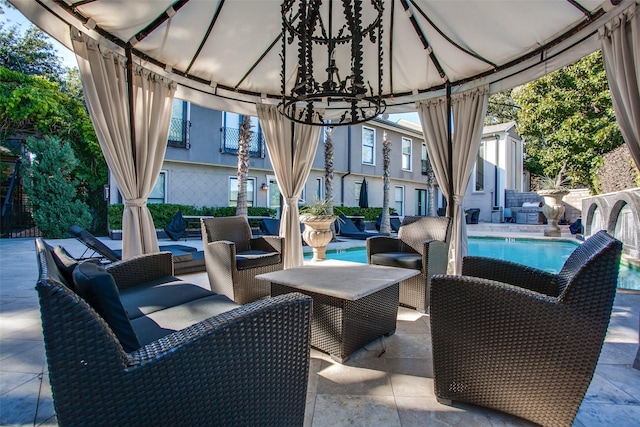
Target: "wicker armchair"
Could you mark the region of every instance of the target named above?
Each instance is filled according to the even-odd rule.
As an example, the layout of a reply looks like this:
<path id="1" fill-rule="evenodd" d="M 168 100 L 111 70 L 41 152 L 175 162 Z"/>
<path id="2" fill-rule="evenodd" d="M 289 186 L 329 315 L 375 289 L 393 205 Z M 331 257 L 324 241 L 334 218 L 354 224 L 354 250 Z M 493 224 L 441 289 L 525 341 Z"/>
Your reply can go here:
<path id="1" fill-rule="evenodd" d="M 367 239 L 367 260 L 369 264 L 374 264 L 421 270 L 421 274 L 400 282 L 400 304 L 415 308 L 423 313 L 429 308 L 429 285 L 433 274 L 446 274 L 450 232 L 450 217 L 406 217 L 399 229 L 397 238 L 382 236 L 378 236 Z"/>
<path id="2" fill-rule="evenodd" d="M 616 289 L 622 244 L 602 230 L 591 237 L 575 250 L 565 263 L 559 274 L 553 274 L 510 262 L 480 257 L 465 257 L 461 276 L 436 276 L 432 278 L 431 323 L 435 388 L 436 395 L 440 400 L 465 402 L 500 410 L 543 425 L 571 425 L 591 381 L 607 330 Z"/>
<path id="3" fill-rule="evenodd" d="M 205 218 L 201 219 L 201 228 L 204 247 L 206 268 L 212 291 L 227 296 L 239 304 L 244 304 L 270 296 L 270 288 L 269 283 L 254 278 L 259 274 L 282 270 L 285 256 L 283 238 L 276 236 L 265 236 L 252 238 L 251 230 L 245 217 L 238 216 L 227 217 Z"/>
<path id="4" fill-rule="evenodd" d="M 36 287 L 39 297 L 48 369 L 58 425 L 153 426 L 194 426 L 215 425 L 262 426 L 298 426 L 303 424 L 308 380 L 311 298 L 295 293 L 263 300 L 228 311 L 167 335 L 137 350 L 127 353 L 106 321 L 83 299 L 63 284 L 50 253 L 37 243 L 37 254 L 40 271 Z M 126 270 L 117 273 L 117 279 L 123 281 Z M 134 270 L 133 282 L 140 281 Z M 171 271 L 170 253 L 168 265 Z"/>

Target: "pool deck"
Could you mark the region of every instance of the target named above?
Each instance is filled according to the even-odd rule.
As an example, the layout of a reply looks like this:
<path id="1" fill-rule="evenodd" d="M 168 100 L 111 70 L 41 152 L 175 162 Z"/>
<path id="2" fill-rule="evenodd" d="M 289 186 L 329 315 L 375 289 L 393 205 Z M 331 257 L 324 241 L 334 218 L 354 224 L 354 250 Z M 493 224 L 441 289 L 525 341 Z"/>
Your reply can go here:
<path id="1" fill-rule="evenodd" d="M 346 364 L 339 364 L 323 353 L 312 349 L 305 426 L 422 426 L 426 425 L 505 426 L 528 426 L 533 424 L 511 416 L 475 406 L 458 404 L 447 406 L 439 404 L 434 397 L 429 316 L 401 307 L 398 313 L 397 331 L 393 336 L 375 341 L 356 352 Z M 56 425 L 45 359 L 37 297 L 34 288 L 37 272 L 33 239 L 0 239 L 0 425 Z M 575 427 L 611 425 L 618 427 L 637 426 L 640 418 L 640 371 L 631 368 L 638 346 L 640 297 L 638 293 L 618 292 L 605 342 L 593 380 L 574 422 Z M 469 226 L 469 236 L 538 237 L 543 233 L 524 232 L 505 227 L 501 232 Z M 74 239 L 48 240 L 50 244 L 61 244 L 75 256 L 81 255 L 85 247 Z M 330 250 L 365 246 L 365 241 L 340 239 L 330 244 Z M 206 273 L 196 273 L 184 277 L 204 287 L 208 286 Z M 122 242 L 101 238 L 110 248 L 119 249 Z M 185 244 L 202 249 L 202 241 L 190 238 Z M 330 267 L 333 261 L 326 261 L 322 264 Z M 566 238 L 576 239 L 569 233 Z"/>

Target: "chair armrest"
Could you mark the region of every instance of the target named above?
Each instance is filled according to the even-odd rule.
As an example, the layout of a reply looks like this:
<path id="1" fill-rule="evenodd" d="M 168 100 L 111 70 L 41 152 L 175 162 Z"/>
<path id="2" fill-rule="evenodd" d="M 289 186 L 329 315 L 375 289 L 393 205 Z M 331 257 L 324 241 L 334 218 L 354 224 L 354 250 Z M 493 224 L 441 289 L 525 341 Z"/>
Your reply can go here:
<path id="1" fill-rule="evenodd" d="M 171 252 L 161 252 L 157 253 L 137 256 L 129 259 L 115 262 L 105 266 L 105 270 L 109 272 L 113 277 L 117 287 L 121 290 L 129 288 L 161 278 L 174 275 L 173 258 Z"/>
<path id="2" fill-rule="evenodd" d="M 429 240 L 424 242 L 422 257 L 422 263 L 424 272 L 428 279 L 435 274 L 446 274 L 448 263 L 448 252 L 449 246 L 447 243 L 437 240 Z"/>
<path id="3" fill-rule="evenodd" d="M 468 256 L 463 259 L 462 275 L 482 278 L 510 284 L 519 287 L 527 289 L 551 296 L 558 296 L 559 292 L 558 275 L 549 272 L 509 261 L 500 260 L 493 258 Z"/>
<path id="4" fill-rule="evenodd" d="M 515 342 L 532 343 L 542 346 L 547 344 L 538 341 L 545 341 L 544 336 L 557 336 L 561 324 L 566 329 L 566 318 L 567 310 L 563 310 L 559 299 L 530 290 L 496 281 L 474 277 L 466 276 L 434 275 L 431 280 L 430 299 L 431 297 L 430 316 L 435 355 L 437 344 L 446 342 L 458 346 L 498 346 L 508 342 L 510 336 Z M 523 348 L 517 351 L 526 353 L 529 349 Z"/>
<path id="5" fill-rule="evenodd" d="M 242 425 L 302 425 L 304 418 L 309 365 L 311 298 L 298 293 L 292 293 L 251 303 L 211 318 L 172 334 L 127 355 L 129 363 L 121 373 L 124 382 L 136 390 L 128 389 L 122 399 L 135 399 L 126 403 L 133 408 L 138 403 L 158 409 L 140 412 L 162 420 L 162 416 L 188 424 L 213 423 L 221 425 L 233 425 L 242 420 Z M 152 426 L 159 420 L 145 420 Z M 203 398 L 212 404 L 203 404 Z M 143 392 L 137 392 L 138 384 Z"/>
<path id="6" fill-rule="evenodd" d="M 284 245 L 284 238 L 277 236 L 263 236 L 259 237 L 250 239 L 250 248 L 256 250 L 261 250 L 267 252 L 274 252 L 282 253 Z"/>
<path id="7" fill-rule="evenodd" d="M 370 262 L 370 257 L 372 254 L 388 252 L 397 252 L 401 250 L 401 242 L 397 238 L 385 236 L 373 236 L 366 239 L 367 261 Z"/>
<path id="8" fill-rule="evenodd" d="M 219 240 L 217 241 L 209 242 L 204 245 L 205 259 L 207 270 L 209 272 L 209 267 L 213 267 L 215 272 L 221 269 L 227 271 L 236 269 L 236 252 L 235 243 L 224 240 Z"/>

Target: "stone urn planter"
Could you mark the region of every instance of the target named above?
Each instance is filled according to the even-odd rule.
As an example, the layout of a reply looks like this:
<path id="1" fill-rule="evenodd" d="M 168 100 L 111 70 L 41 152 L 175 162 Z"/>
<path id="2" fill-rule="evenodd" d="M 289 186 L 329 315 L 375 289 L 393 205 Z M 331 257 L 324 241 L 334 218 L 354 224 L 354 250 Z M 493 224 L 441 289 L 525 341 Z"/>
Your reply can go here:
<path id="1" fill-rule="evenodd" d="M 550 189 L 548 190 L 541 190 L 537 191 L 538 195 L 542 196 L 544 200 L 544 204 L 542 208 L 543 213 L 547 219 L 547 226 L 544 231 L 544 236 L 555 237 L 561 237 L 561 230 L 558 224 L 559 221 L 563 216 L 565 212 L 565 208 L 562 203 L 563 197 L 570 193 L 568 190 Z"/>
<path id="2" fill-rule="evenodd" d="M 313 248 L 313 256 L 312 261 L 322 261 L 326 259 L 326 247 L 333 237 L 333 233 L 330 227 L 336 218 L 334 215 L 323 215 L 301 214 L 300 217 L 300 222 L 305 225 L 302 236 L 307 244 Z"/>

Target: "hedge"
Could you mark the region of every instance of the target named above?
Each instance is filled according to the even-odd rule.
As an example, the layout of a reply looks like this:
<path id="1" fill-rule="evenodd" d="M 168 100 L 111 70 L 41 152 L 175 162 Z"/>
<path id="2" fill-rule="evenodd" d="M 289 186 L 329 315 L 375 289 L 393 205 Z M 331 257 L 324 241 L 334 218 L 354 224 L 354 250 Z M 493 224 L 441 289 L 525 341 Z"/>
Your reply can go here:
<path id="1" fill-rule="evenodd" d="M 156 229 L 163 229 L 170 221 L 177 212 L 181 209 L 183 215 L 205 215 L 218 217 L 231 216 L 235 215 L 236 207 L 206 207 L 198 208 L 189 205 L 173 204 L 147 204 L 154 221 L 154 225 Z M 356 215 L 363 215 L 366 221 L 376 221 L 377 217 L 382 213 L 382 207 L 376 207 L 364 208 L 356 207 L 334 206 L 334 213 L 338 215 L 343 214 L 347 216 Z M 122 217 L 124 206 L 123 204 L 113 204 L 109 206 L 109 226 L 110 230 L 122 230 Z M 276 209 L 264 207 L 248 207 L 248 216 L 260 216 L 268 212 L 272 217 L 276 215 Z M 392 213 L 395 209 L 390 209 Z"/>
<path id="2" fill-rule="evenodd" d="M 155 228 L 162 229 L 168 224 L 176 213 L 181 210 L 183 215 L 203 215 L 219 217 L 230 216 L 235 215 L 236 207 L 206 207 L 198 208 L 189 205 L 171 204 L 147 204 L 153 219 Z M 109 226 L 110 230 L 122 230 L 122 217 L 124 206 L 123 204 L 113 204 L 109 206 Z M 277 210 L 264 207 L 248 207 L 248 216 L 260 216 L 268 212 L 271 216 L 275 216 Z"/>

